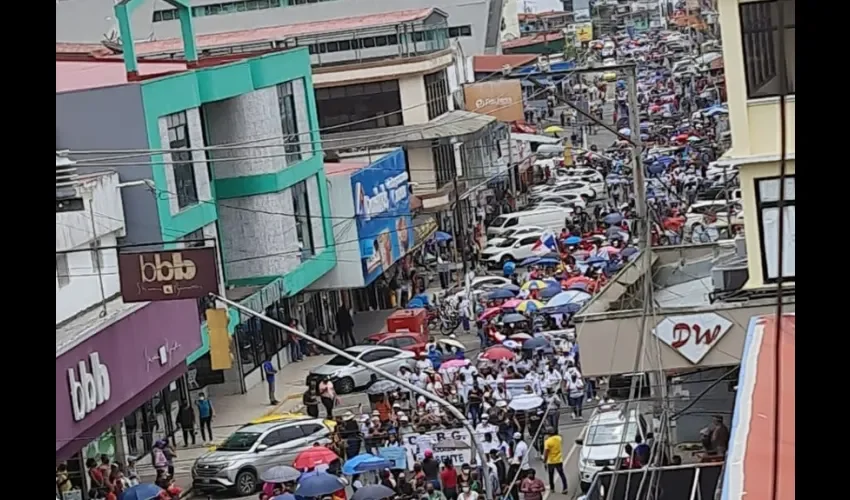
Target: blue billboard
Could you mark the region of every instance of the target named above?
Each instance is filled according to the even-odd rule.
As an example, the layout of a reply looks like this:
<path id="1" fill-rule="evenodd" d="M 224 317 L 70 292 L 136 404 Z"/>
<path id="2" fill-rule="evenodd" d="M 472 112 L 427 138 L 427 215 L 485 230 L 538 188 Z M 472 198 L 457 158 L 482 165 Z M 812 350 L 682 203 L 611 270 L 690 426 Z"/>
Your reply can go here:
<path id="1" fill-rule="evenodd" d="M 398 149 L 363 169 L 351 175 L 352 191 L 354 199 L 355 217 L 359 240 L 364 280 L 366 285 L 371 283 L 395 262 L 407 253 L 414 241 L 414 230 L 410 213 L 408 177 L 403 149 Z"/>

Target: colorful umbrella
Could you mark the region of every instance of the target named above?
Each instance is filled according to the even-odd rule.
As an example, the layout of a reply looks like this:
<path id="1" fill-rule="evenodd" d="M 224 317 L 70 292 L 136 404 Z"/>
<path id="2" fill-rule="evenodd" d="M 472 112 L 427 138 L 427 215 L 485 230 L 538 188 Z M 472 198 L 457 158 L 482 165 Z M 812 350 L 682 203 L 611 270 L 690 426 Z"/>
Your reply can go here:
<path id="1" fill-rule="evenodd" d="M 444 362 L 440 366 L 441 370 L 444 369 L 457 368 L 461 368 L 469 365 L 470 361 L 467 359 L 454 359 Z"/>
<path id="2" fill-rule="evenodd" d="M 521 345 L 518 341 L 512 340 L 508 339 L 510 340 L 503 340 L 502 345 L 510 349 L 517 349 L 521 347 Z"/>
<path id="3" fill-rule="evenodd" d="M 511 299 L 502 304 L 501 307 L 502 310 L 515 310 L 523 301 L 519 299 Z"/>
<path id="4" fill-rule="evenodd" d="M 292 466 L 297 469 L 302 470 L 315 468 L 319 465 L 328 465 L 339 458 L 334 452 L 323 446 L 313 446 L 297 454 Z"/>
<path id="5" fill-rule="evenodd" d="M 536 300 L 523 300 L 516 308 L 516 310 L 523 313 L 528 312 L 533 312 L 538 310 L 544 306 L 544 303 Z"/>
<path id="6" fill-rule="evenodd" d="M 530 280 L 522 285 L 521 290 L 540 290 L 545 289 L 547 285 L 544 281 L 540 280 Z"/>
<path id="7" fill-rule="evenodd" d="M 487 349 L 480 355 L 481 359 L 493 361 L 500 360 L 511 360 L 515 358 L 515 354 L 509 349 L 503 346 L 494 346 Z"/>
<path id="8" fill-rule="evenodd" d="M 373 470 L 379 470 L 383 468 L 388 468 L 391 466 L 387 460 L 381 457 L 376 456 L 369 453 L 363 453 L 348 460 L 343 464 L 342 471 L 344 474 L 351 475 Z"/>
<path id="9" fill-rule="evenodd" d="M 501 313 L 501 308 L 497 307 L 492 307 L 484 310 L 481 314 L 478 319 L 480 321 L 485 321 L 491 318 L 496 316 Z"/>
<path id="10" fill-rule="evenodd" d="M 612 246 L 604 246 L 600 248 L 599 247 L 599 252 L 607 254 L 609 257 L 616 254 L 619 254 L 620 250 L 620 249 L 617 248 Z"/>

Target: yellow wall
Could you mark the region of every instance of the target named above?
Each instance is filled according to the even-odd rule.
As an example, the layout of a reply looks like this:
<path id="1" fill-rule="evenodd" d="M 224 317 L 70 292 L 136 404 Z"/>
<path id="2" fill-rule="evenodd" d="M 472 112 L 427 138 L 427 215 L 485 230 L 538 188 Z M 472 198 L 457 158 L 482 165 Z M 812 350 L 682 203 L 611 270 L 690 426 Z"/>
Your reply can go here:
<path id="1" fill-rule="evenodd" d="M 749 164 L 740 168 L 739 176 L 742 193 L 742 200 L 745 222 L 744 227 L 747 252 L 749 279 L 744 288 L 761 288 L 765 286 L 761 263 L 761 250 L 755 187 L 757 180 L 763 178 L 779 176 L 780 172 L 779 162 L 766 162 L 755 164 Z M 786 175 L 795 175 L 795 161 L 789 159 L 786 163 Z"/>
<path id="2" fill-rule="evenodd" d="M 738 8 L 739 0 L 719 0 L 718 5 L 723 47 L 724 66 L 732 140 L 733 157 L 779 155 L 779 98 L 747 99 L 745 71 L 740 28 L 740 18 Z M 786 101 L 787 147 L 788 154 L 795 154 L 795 96 L 789 96 Z"/>

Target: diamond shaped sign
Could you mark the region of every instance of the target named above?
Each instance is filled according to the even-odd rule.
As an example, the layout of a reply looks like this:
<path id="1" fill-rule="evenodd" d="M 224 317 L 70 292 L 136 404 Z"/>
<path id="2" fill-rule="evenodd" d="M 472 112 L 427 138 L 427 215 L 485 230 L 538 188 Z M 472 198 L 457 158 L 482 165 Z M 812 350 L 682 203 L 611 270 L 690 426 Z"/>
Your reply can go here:
<path id="1" fill-rule="evenodd" d="M 716 313 L 700 313 L 690 315 L 668 316 L 656 325 L 653 331 L 654 335 L 696 366 L 732 327 L 732 322 Z"/>

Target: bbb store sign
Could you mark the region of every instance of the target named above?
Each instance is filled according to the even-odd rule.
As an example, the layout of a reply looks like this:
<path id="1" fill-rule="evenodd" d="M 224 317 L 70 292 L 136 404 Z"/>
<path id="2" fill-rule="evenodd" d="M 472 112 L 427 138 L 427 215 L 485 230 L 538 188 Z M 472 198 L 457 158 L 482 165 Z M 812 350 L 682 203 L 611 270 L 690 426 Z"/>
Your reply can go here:
<path id="1" fill-rule="evenodd" d="M 404 152 L 398 149 L 351 176 L 355 213 L 365 285 L 369 284 L 379 276 L 410 249 L 414 241 L 414 230 L 410 213 L 408 180 Z"/>

